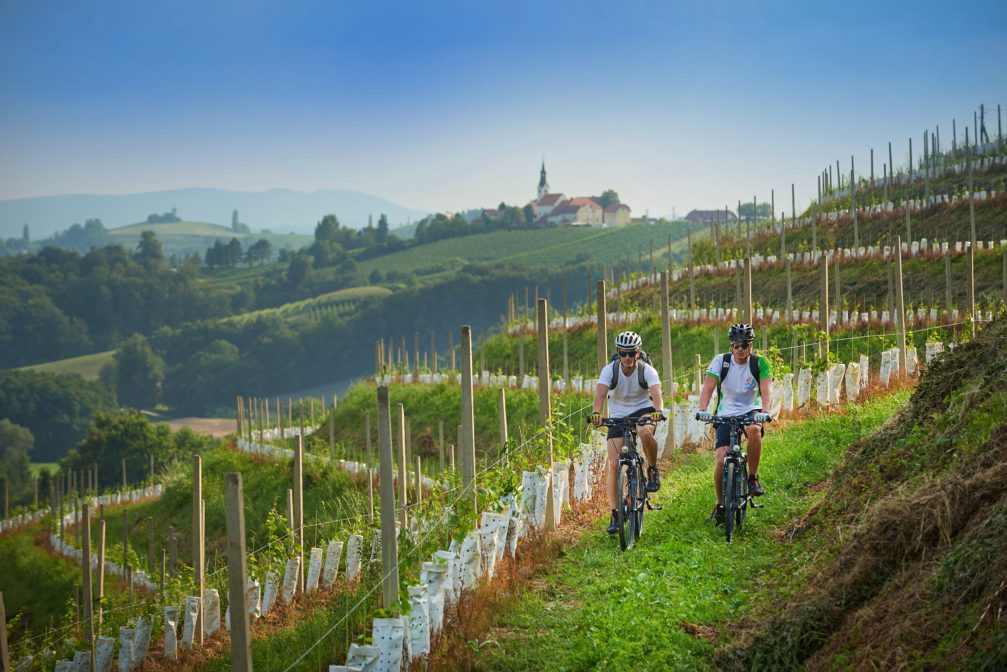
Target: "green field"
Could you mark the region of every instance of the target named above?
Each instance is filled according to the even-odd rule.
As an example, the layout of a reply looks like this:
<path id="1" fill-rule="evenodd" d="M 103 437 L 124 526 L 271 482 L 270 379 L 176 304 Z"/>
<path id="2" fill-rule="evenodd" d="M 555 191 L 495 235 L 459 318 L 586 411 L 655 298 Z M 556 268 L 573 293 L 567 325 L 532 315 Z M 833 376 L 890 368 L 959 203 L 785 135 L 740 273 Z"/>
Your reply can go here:
<path id="1" fill-rule="evenodd" d="M 246 237 L 250 234 L 238 233 L 227 227 L 210 223 L 193 221 L 180 221 L 182 222 L 158 223 L 140 223 L 112 229 L 108 231 L 109 235 L 116 237 L 125 236 L 134 236 L 138 237 L 145 231 L 153 231 L 160 238 L 180 236 L 196 236 L 201 237 L 212 236 L 224 238 L 229 238 L 233 237 L 241 239 Z"/>
<path id="2" fill-rule="evenodd" d="M 270 242 L 274 259 L 280 249 L 297 250 L 313 242 L 313 235 L 287 233 L 283 234 L 259 232 L 245 233 L 236 232 L 228 227 L 205 222 L 189 221 L 153 224 L 139 223 L 109 230 L 108 233 L 114 241 L 128 248 L 135 247 L 144 231 L 153 231 L 162 244 L 166 256 L 197 253 L 202 257 L 208 247 L 212 246 L 216 240 L 226 243 L 236 237 L 245 249 L 260 238 Z"/>
<path id="3" fill-rule="evenodd" d="M 50 472 L 55 474 L 59 469 L 58 463 L 53 462 L 51 463 L 30 463 L 30 469 L 33 476 L 37 476 L 42 469 L 48 469 Z"/>
<path id="4" fill-rule="evenodd" d="M 276 308 L 272 308 L 249 312 L 223 319 L 222 322 L 241 322 L 269 315 L 277 315 L 287 318 L 305 315 L 312 311 L 330 308 L 343 310 L 352 308 L 359 301 L 368 298 L 381 298 L 389 295 L 393 292 L 388 288 L 376 286 L 361 286 L 329 292 L 309 299 L 288 303 Z"/>
<path id="5" fill-rule="evenodd" d="M 77 374 L 88 380 L 96 380 L 102 367 L 114 361 L 115 350 L 110 350 L 102 352 L 28 366 L 20 368 L 27 370 L 33 370 L 46 373 L 61 374 Z"/>
<path id="6" fill-rule="evenodd" d="M 384 273 L 392 270 L 407 274 L 413 273 L 439 279 L 469 263 L 489 262 L 532 268 L 556 268 L 581 261 L 606 262 L 621 256 L 629 259 L 629 268 L 636 270 L 638 257 L 642 250 L 646 265 L 652 242 L 654 246 L 655 262 L 666 259 L 669 233 L 677 238 L 685 234 L 686 223 L 678 222 L 653 225 L 637 225 L 606 229 L 565 227 L 530 230 L 502 231 L 449 239 L 359 262 L 359 271 L 364 278 L 374 270 Z M 679 256 L 685 244 L 682 239 L 673 244 L 673 253 Z"/>

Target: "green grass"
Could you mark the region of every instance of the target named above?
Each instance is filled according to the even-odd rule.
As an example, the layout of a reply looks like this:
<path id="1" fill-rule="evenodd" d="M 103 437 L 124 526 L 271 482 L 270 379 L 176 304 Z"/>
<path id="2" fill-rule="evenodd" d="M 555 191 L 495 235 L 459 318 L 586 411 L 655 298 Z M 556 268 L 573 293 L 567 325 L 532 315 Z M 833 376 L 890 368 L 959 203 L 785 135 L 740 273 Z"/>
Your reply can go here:
<path id="1" fill-rule="evenodd" d="M 211 236 L 243 239 L 251 235 L 236 232 L 225 226 L 210 223 L 194 221 L 180 221 L 182 222 L 158 223 L 138 223 L 109 230 L 108 234 L 115 237 L 132 236 L 138 237 L 145 231 L 153 231 L 160 238 L 179 236 L 189 237 L 193 236 L 204 237 Z"/>
<path id="2" fill-rule="evenodd" d="M 293 487 L 293 461 L 268 459 L 260 461 L 247 454 L 227 449 L 215 449 L 204 454 L 202 463 L 205 510 L 206 557 L 211 568 L 216 555 L 224 560 L 226 537 L 224 477 L 227 472 L 242 472 L 245 494 L 245 515 L 249 549 L 263 545 L 268 537 L 266 520 L 273 503 L 285 516 L 287 489 Z M 117 508 L 106 516 L 108 545 L 116 550 L 109 556 L 121 562 L 124 513 L 129 512 L 131 550 L 136 552 L 142 568 L 146 569 L 148 552 L 148 516 L 154 519 L 155 558 L 159 567 L 162 546 L 166 546 L 169 526 L 173 526 L 178 540 L 179 560 L 191 564 L 192 496 L 191 466 L 182 465 L 179 475 L 170 480 L 163 498 L 154 501 Z M 366 510 L 366 490 L 362 491 L 352 484 L 349 475 L 332 467 L 304 462 L 304 505 L 305 525 L 312 525 L 305 539 L 311 543 L 340 529 L 344 535 L 355 524 L 362 530 L 367 524 L 361 520 L 346 521 Z M 333 520 L 345 521 L 340 524 L 318 525 L 313 524 Z"/>
<path id="3" fill-rule="evenodd" d="M 30 468 L 32 475 L 36 476 L 40 473 L 42 469 L 47 469 L 54 474 L 58 471 L 59 467 L 58 463 L 52 462 L 54 463 L 31 463 Z"/>
<path id="4" fill-rule="evenodd" d="M 630 552 L 620 552 L 617 541 L 605 534 L 602 519 L 565 553 L 554 570 L 544 577 L 544 587 L 524 594 L 502 618 L 479 668 L 493 670 L 706 669 L 715 644 L 732 637 L 725 625 L 735 621 L 771 592 L 794 590 L 792 577 L 810 562 L 816 549 L 813 539 L 800 543 L 782 542 L 778 536 L 782 526 L 808 509 L 817 497 L 808 487 L 827 477 L 850 443 L 879 426 L 908 399 L 908 392 L 898 394 L 767 434 L 763 452 L 762 481 L 768 492 L 764 508 L 753 512 L 731 546 L 724 542 L 722 530 L 705 522 L 714 502 L 711 479 L 713 456 L 708 452 L 680 457 L 656 499 L 665 510 L 648 514 L 642 539 Z M 690 635 L 685 625 L 714 626 L 720 634 L 717 642 Z"/>
<path id="5" fill-rule="evenodd" d="M 8 627 L 17 618 L 18 623 L 14 630 L 15 636 L 11 642 L 12 646 L 18 642 L 25 633 L 38 633 L 51 624 L 59 625 L 67 609 L 67 605 L 74 593 L 74 586 L 80 583 L 80 570 L 63 561 L 50 557 L 48 553 L 34 544 L 33 537 L 40 529 L 40 525 L 33 525 L 21 531 L 0 536 L 0 591 L 2 589 Z"/>
<path id="6" fill-rule="evenodd" d="M 579 261 L 613 261 L 619 255 L 630 259 L 632 268 L 636 269 L 638 254 L 642 251 L 645 261 L 649 260 L 650 244 L 654 245 L 655 260 L 666 258 L 669 235 L 684 236 L 687 224 L 681 223 L 664 223 L 657 225 L 637 225 L 607 229 L 561 227 L 533 230 L 502 231 L 448 239 L 360 262 L 358 267 L 361 277 L 367 277 L 374 269 L 385 273 L 392 269 L 399 272 L 439 278 L 473 262 L 490 262 L 523 266 L 527 268 L 554 268 Z M 673 243 L 673 253 L 680 253 L 683 244 L 680 240 L 677 245 Z"/>
<path id="7" fill-rule="evenodd" d="M 63 374 L 77 374 L 88 380 L 96 380 L 102 367 L 114 361 L 115 350 L 101 352 L 23 367 L 24 370 L 33 370 L 46 373 Z"/>
<path id="8" fill-rule="evenodd" d="M 392 291 L 388 288 L 376 286 L 362 286 L 333 291 L 308 299 L 287 303 L 282 306 L 243 313 L 235 316 L 224 318 L 221 322 L 243 322 L 261 317 L 274 315 L 286 318 L 306 316 L 314 311 L 322 311 L 330 309 L 341 311 L 353 310 L 357 302 L 370 298 L 381 298 L 391 295 Z"/>

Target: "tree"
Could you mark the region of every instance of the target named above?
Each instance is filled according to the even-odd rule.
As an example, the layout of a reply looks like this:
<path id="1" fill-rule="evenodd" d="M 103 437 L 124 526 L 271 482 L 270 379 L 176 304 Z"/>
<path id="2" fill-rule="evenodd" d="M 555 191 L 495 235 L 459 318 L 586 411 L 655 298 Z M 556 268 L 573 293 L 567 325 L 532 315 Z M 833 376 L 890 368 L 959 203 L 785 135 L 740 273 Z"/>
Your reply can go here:
<path id="1" fill-rule="evenodd" d="M 379 218 L 377 229 L 376 242 L 379 245 L 387 244 L 389 235 L 389 226 L 387 218 L 385 214 L 381 214 Z"/>
<path id="2" fill-rule="evenodd" d="M 144 337 L 135 335 L 123 343 L 115 356 L 116 366 L 115 378 L 117 394 L 121 404 L 136 408 L 153 408 L 159 400 L 161 386 L 164 376 L 164 362 L 150 347 Z"/>
<path id="3" fill-rule="evenodd" d="M 99 414 L 83 439 L 60 461 L 63 468 L 76 469 L 98 465 L 100 482 L 105 487 L 120 483 L 122 459 L 126 459 L 127 479 L 132 482 L 143 481 L 148 475 L 149 456 L 154 455 L 155 469 L 161 468 L 173 462 L 191 457 L 194 452 L 204 450 L 209 440 L 197 438 L 191 431 L 183 431 L 173 435 L 166 424 L 152 424 L 137 410 L 129 409 L 124 411 Z"/>
<path id="4" fill-rule="evenodd" d="M 30 241 L 29 227 L 26 222 L 23 227 L 22 238 L 25 243 L 31 242 Z"/>
<path id="5" fill-rule="evenodd" d="M 292 257 L 289 263 L 287 271 L 287 278 L 289 283 L 293 286 L 299 286 L 306 280 L 310 271 L 310 263 L 306 254 L 300 253 L 296 253 Z"/>
<path id="6" fill-rule="evenodd" d="M 242 259 L 243 256 L 241 243 L 237 238 L 232 238 L 226 247 L 226 265 L 229 267 L 234 267 L 238 265 Z"/>
<path id="7" fill-rule="evenodd" d="M 27 496 L 32 492 L 29 453 L 32 449 L 34 444 L 34 437 L 29 430 L 13 423 L 6 419 L 0 419 L 0 479 L 4 479 L 8 483 L 10 496 L 12 501 L 27 501 Z"/>
<path id="8" fill-rule="evenodd" d="M 233 398 L 233 394 L 237 393 L 244 377 L 239 369 L 240 363 L 240 352 L 234 344 L 224 339 L 215 339 L 204 348 L 195 353 L 185 361 L 170 370 L 165 382 L 165 400 L 177 413 L 192 414 L 204 412 L 214 409 L 222 398 Z"/>
<path id="9" fill-rule="evenodd" d="M 164 263 L 163 245 L 157 238 L 153 231 L 146 230 L 141 233 L 141 239 L 138 245 L 137 251 L 134 255 L 134 259 L 149 269 L 159 266 Z"/>
<path id="10" fill-rule="evenodd" d="M 95 381 L 87 381 L 77 374 L 55 374 L 24 370 L 8 370 L 0 370 L 0 414 L 10 421 L 30 430 L 35 439 L 34 458 L 39 461 L 52 461 L 65 454 L 67 448 L 81 439 L 96 413 L 117 407 L 115 397 L 110 389 Z"/>
<path id="11" fill-rule="evenodd" d="M 608 189 L 603 192 L 601 196 L 595 197 L 594 199 L 603 209 L 614 203 L 619 203 L 620 199 L 618 193 L 612 189 Z"/>
<path id="12" fill-rule="evenodd" d="M 235 208 L 232 213 L 232 229 L 236 230 L 237 225 L 239 224 L 239 219 L 238 212 Z"/>
<path id="13" fill-rule="evenodd" d="M 739 219 L 746 220 L 752 219 L 753 211 L 753 204 L 749 202 L 750 203 L 742 203 L 739 209 Z M 759 219 L 769 219 L 771 216 L 771 205 L 765 202 L 758 204 L 757 215 Z"/>
<path id="14" fill-rule="evenodd" d="M 265 239 L 258 239 L 246 252 L 245 261 L 250 265 L 257 263 L 264 263 L 271 258 L 271 245 L 269 241 Z"/>

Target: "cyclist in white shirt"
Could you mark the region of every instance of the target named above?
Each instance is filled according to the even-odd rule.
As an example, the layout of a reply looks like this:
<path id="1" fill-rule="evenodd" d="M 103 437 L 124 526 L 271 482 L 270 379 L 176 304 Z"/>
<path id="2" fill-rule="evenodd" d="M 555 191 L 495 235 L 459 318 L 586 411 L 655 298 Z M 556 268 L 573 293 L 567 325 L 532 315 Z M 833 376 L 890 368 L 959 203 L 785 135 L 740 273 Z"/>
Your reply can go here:
<path id="1" fill-rule="evenodd" d="M 771 392 L 772 372 L 769 358 L 751 353 L 756 333 L 751 325 L 740 323 L 732 326 L 728 334 L 733 353 L 717 354 L 706 370 L 706 375 L 700 396 L 698 419 L 709 420 L 712 415 L 706 411 L 714 391 L 718 390 L 720 399 L 715 413 L 723 417 L 732 417 L 753 414 L 753 419 L 760 422 L 745 427 L 748 444 L 747 456 L 750 472 L 748 485 L 751 496 L 763 496 L 765 492 L 758 479 L 758 469 L 761 455 L 763 424 L 771 417 L 762 410 L 772 406 Z M 723 504 L 722 481 L 724 457 L 731 444 L 731 427 L 724 425 L 717 427 L 714 479 L 717 502 L 711 517 L 719 524 L 723 522 L 724 509 Z"/>
<path id="2" fill-rule="evenodd" d="M 651 416 L 655 423 L 663 418 L 663 401 L 659 375 L 655 368 L 640 358 L 642 339 L 636 332 L 626 331 L 619 334 L 615 341 L 618 361 L 606 365 L 599 375 L 591 420 L 597 426 L 601 424 L 601 412 L 607 396 L 609 404 L 609 416 L 614 418 Z M 608 529 L 608 534 L 614 534 L 619 530 L 616 522 L 617 492 L 617 478 L 620 454 L 625 441 L 623 428 L 609 427 L 607 436 L 608 464 L 606 475 L 608 501 L 611 511 L 611 519 Z M 657 442 L 654 436 L 654 424 L 640 426 L 638 430 L 647 464 L 647 492 L 655 492 L 661 487 L 657 463 Z"/>

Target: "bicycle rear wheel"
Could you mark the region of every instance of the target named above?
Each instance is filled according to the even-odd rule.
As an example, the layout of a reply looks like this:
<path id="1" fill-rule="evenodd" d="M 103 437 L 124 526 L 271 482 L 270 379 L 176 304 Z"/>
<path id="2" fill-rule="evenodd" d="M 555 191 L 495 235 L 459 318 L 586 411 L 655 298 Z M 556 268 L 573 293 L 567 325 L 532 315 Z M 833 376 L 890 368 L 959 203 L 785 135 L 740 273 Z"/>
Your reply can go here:
<path id="1" fill-rule="evenodd" d="M 634 540 L 632 525 L 633 515 L 634 485 L 627 465 L 620 465 L 617 480 L 617 488 L 618 504 L 616 512 L 620 545 L 623 551 L 632 548 Z"/>
<path id="2" fill-rule="evenodd" d="M 736 494 L 735 464 L 732 462 L 725 463 L 723 500 L 724 502 L 724 524 L 726 541 L 729 543 L 732 541 L 734 529 L 736 504 L 735 498 Z"/>

